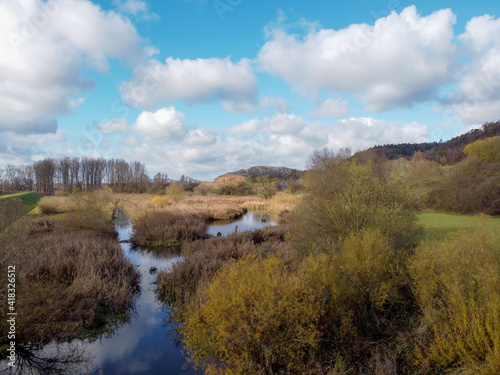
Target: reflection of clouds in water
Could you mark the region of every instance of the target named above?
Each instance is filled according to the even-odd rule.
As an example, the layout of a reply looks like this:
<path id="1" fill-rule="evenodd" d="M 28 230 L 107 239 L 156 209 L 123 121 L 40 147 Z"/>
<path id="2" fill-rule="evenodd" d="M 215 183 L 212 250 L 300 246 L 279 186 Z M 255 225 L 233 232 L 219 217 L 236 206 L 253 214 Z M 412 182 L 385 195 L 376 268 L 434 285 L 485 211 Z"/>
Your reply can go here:
<path id="1" fill-rule="evenodd" d="M 103 375 L 120 374 L 182 374 L 189 375 L 195 372 L 181 369 L 186 362 L 180 350 L 175 344 L 169 327 L 165 325 L 165 319 L 169 316 L 162 304 L 157 301 L 154 291 L 157 273 L 151 275 L 148 270 L 153 266 L 160 270 L 171 271 L 172 265 L 182 260 L 178 249 L 157 249 L 153 250 L 143 249 L 132 249 L 130 243 L 122 243 L 122 248 L 126 257 L 136 266 L 141 273 L 140 292 L 135 301 L 135 311 L 130 322 L 123 325 L 111 336 L 91 343 L 75 340 L 71 343 L 46 345 L 40 353 L 46 358 L 60 353 L 67 352 L 81 353 L 86 355 L 85 361 L 74 365 L 68 374 L 88 374 L 97 375 L 102 368 Z M 126 240 L 130 238 L 133 228 L 127 217 L 118 211 L 116 227 L 119 233 L 119 240 Z"/>
<path id="2" fill-rule="evenodd" d="M 239 219 L 234 221 L 230 221 L 221 223 L 215 223 L 208 226 L 207 233 L 215 236 L 220 232 L 224 236 L 234 232 L 237 225 L 239 233 L 246 230 L 254 230 L 262 228 L 266 226 L 271 226 L 278 225 L 278 223 L 270 218 L 269 216 L 261 213 L 253 212 L 248 212 Z"/>

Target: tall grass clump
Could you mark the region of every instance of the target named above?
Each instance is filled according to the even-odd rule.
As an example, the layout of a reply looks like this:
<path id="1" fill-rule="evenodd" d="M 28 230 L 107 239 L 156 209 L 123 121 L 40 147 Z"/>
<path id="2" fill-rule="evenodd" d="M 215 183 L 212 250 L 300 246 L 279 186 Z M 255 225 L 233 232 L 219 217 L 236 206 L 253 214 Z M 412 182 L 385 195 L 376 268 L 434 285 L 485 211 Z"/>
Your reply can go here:
<path id="1" fill-rule="evenodd" d="M 451 368 L 462 368 L 464 374 L 500 374 L 500 235 L 479 224 L 473 230 L 463 229 L 448 235 L 444 241 L 428 243 L 418 248 L 409 264 L 415 292 L 421 312 L 421 326 L 418 332 L 416 348 L 416 363 L 421 367 L 443 372 Z"/>
<path id="2" fill-rule="evenodd" d="M 44 196 L 38 203 L 38 207 L 39 207 L 42 214 L 56 214 L 62 212 L 63 210 L 64 203 L 65 199 L 60 197 L 50 196 Z"/>
<path id="3" fill-rule="evenodd" d="M 141 246 L 165 246 L 182 243 L 184 241 L 190 241 L 206 238 L 207 220 L 202 218 L 191 215 L 186 215 L 165 211 L 155 212 L 149 212 L 137 220 L 134 226 L 135 234 L 131 240 L 134 245 Z"/>

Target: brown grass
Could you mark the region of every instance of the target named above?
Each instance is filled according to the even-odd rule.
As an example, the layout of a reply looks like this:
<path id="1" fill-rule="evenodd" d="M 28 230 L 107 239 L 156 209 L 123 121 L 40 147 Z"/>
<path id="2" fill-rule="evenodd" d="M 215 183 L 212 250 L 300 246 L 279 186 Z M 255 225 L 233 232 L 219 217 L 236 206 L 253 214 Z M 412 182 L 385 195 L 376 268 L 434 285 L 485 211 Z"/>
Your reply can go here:
<path id="1" fill-rule="evenodd" d="M 301 197 L 283 193 L 279 193 L 271 199 L 266 200 L 253 196 L 213 196 L 189 195 L 185 194 L 183 201 L 176 204 L 168 205 L 161 207 L 150 202 L 156 197 L 149 194 L 117 194 L 118 204 L 131 218 L 134 223 L 147 212 L 170 212 L 183 215 L 193 215 L 210 220 L 231 220 L 239 217 L 247 211 L 256 210 L 278 215 L 292 210 L 295 205 L 301 200 Z"/>
<path id="2" fill-rule="evenodd" d="M 38 202 L 38 206 L 43 214 L 54 214 L 62 212 L 68 209 L 67 205 L 69 200 L 65 197 L 59 196 L 45 196 Z"/>
<path id="3" fill-rule="evenodd" d="M 166 211 L 155 211 L 153 212 L 148 212 L 138 220 L 134 226 L 135 234 L 131 240 L 133 244 L 140 246 L 148 246 L 150 247 L 176 245 L 180 244 L 184 241 L 190 241 L 206 238 L 207 220 L 193 215 L 183 215 Z"/>
<path id="4" fill-rule="evenodd" d="M 17 313 L 16 338 L 17 343 L 30 343 L 34 345 L 52 341 L 64 341 L 101 332 L 111 326 L 114 320 L 127 318 L 127 310 L 131 305 L 132 298 L 140 276 L 131 263 L 123 257 L 111 220 L 102 220 L 98 230 L 84 230 L 76 228 L 74 216 L 78 216 L 82 212 L 76 211 L 55 216 L 30 217 L 1 236 L 0 266 L 7 271 L 7 265 L 16 265 L 16 309 Z M 0 293 L 4 295 L 7 284 L 5 272 L 1 277 Z M 3 304 L 0 309 L 2 315 L 6 317 L 7 304 Z M 6 329 L 5 321 L 0 326 L 0 333 Z"/>

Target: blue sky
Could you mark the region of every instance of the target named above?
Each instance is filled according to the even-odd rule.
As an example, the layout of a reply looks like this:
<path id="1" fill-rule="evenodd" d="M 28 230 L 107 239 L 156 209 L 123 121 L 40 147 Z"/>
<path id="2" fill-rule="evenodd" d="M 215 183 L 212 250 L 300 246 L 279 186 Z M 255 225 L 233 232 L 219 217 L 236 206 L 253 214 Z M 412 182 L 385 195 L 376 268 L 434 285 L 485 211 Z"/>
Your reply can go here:
<path id="1" fill-rule="evenodd" d="M 145 162 L 151 175 L 160 171 L 176 179 L 183 174 L 208 181 L 227 171 L 258 165 L 269 165 L 302 168 L 314 149 L 351 147 L 355 152 L 378 144 L 445 140 L 500 117 L 500 3 L 496 1 L 443 1 L 409 2 L 401 0 L 339 3 L 321 1 L 193 0 L 0 0 L 0 165 L 28 163 L 48 157 L 79 156 L 112 157 Z"/>

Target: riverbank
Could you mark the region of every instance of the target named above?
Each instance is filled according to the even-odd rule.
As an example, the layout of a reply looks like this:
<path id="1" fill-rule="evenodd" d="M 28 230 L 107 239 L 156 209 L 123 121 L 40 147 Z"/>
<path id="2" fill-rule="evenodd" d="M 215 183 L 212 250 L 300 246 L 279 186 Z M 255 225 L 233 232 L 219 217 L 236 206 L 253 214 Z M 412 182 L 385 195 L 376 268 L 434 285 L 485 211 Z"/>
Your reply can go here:
<path id="1" fill-rule="evenodd" d="M 0 268 L 7 270 L 8 266 L 15 267 L 15 298 L 16 326 L 15 343 L 17 348 L 38 347 L 51 341 L 62 342 L 77 338 L 96 338 L 104 333 L 113 331 L 114 327 L 129 319 L 128 313 L 139 281 L 139 274 L 128 260 L 124 259 L 110 216 L 91 200 L 82 195 L 80 199 L 81 207 L 74 207 L 71 211 L 49 215 L 26 215 L 0 234 L 0 241 L 2 249 L 0 253 Z M 7 323 L 3 318 L 0 324 L 2 354 L 4 354 L 3 346 L 7 344 Z M 2 281 L 0 293 L 6 296 L 7 272 L 1 275 Z M 3 304 L 0 308 L 0 314 L 6 316 L 9 305 Z"/>

